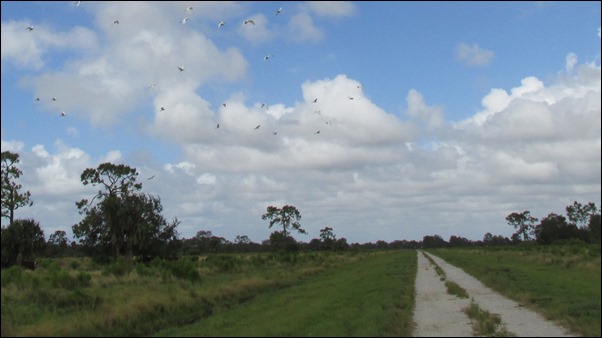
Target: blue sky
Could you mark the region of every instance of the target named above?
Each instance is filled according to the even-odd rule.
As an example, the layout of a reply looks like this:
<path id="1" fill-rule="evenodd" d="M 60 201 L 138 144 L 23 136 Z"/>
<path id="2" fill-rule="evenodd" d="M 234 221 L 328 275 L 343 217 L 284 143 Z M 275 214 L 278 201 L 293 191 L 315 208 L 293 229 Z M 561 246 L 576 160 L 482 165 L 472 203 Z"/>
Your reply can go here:
<path id="1" fill-rule="evenodd" d="M 319 230 L 327 226 L 350 242 L 405 239 L 421 240 L 424 235 L 461 236 L 476 240 L 488 232 L 509 236 L 515 231 L 504 220 L 507 214 L 528 210 L 539 219 L 552 212 L 561 213 L 574 201 L 600 203 L 601 176 L 600 41 L 600 2 L 80 2 L 2 2 L 2 149 L 20 153 L 23 189 L 31 191 L 35 206 L 17 210 L 16 217 L 37 219 L 48 235 L 59 229 L 67 231 L 81 219 L 74 202 L 91 196 L 94 190 L 80 184 L 81 171 L 107 161 L 129 165 L 138 169 L 144 192 L 161 196 L 166 219 L 180 218 L 180 235 L 188 238 L 203 229 L 230 240 L 243 234 L 260 243 L 271 231 L 261 217 L 268 205 L 294 204 L 303 214 L 301 225 L 310 233 L 297 239 L 307 241 L 319 237 Z"/>

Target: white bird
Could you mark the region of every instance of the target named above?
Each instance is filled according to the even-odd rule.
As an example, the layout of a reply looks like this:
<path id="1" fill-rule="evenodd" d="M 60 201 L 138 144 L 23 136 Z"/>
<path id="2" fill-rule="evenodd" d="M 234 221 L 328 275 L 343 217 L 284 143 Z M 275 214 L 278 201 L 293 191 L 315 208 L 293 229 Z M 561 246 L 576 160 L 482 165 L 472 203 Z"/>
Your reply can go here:
<path id="1" fill-rule="evenodd" d="M 282 11 L 283 10 L 281 6 L 279 9 L 275 11 L 276 15 L 279 15 Z"/>
<path id="2" fill-rule="evenodd" d="M 184 67 L 182 66 L 178 66 L 180 67 L 177 67 L 180 72 L 183 72 L 184 71 Z"/>
<path id="3" fill-rule="evenodd" d="M 31 32 L 32 31 L 34 30 L 34 27 L 32 26 L 28 26 L 26 29 Z"/>
<path id="4" fill-rule="evenodd" d="M 61 118 L 62 117 L 65 117 L 66 115 L 66 114 L 64 111 L 60 113 Z"/>
<path id="5" fill-rule="evenodd" d="M 187 12 L 191 12 L 193 9 L 193 7 L 188 7 L 184 10 Z"/>
<path id="6" fill-rule="evenodd" d="M 180 23 L 185 24 L 186 24 L 189 19 L 190 18 L 187 17 L 183 18 L 180 22 Z"/>
<path id="7" fill-rule="evenodd" d="M 261 125 L 257 125 L 254 129 L 259 129 Z"/>
<path id="8" fill-rule="evenodd" d="M 220 21 L 219 25 L 218 23 L 218 28 L 220 28 L 225 25 L 225 22 L 224 21 Z"/>
<path id="9" fill-rule="evenodd" d="M 81 3 L 81 1 L 77 1 L 76 3 L 76 7 L 79 7 Z"/>
<path id="10" fill-rule="evenodd" d="M 251 19 L 247 19 L 249 20 L 245 20 L 244 22 L 245 26 L 246 24 L 250 24 L 255 25 L 255 22 Z"/>
<path id="11" fill-rule="evenodd" d="M 120 23 L 119 20 L 114 20 L 113 22 L 114 26 L 115 24 L 119 24 Z"/>
<path id="12" fill-rule="evenodd" d="M 273 55 L 269 54 L 270 55 L 266 55 L 264 58 L 264 61 L 266 61 L 270 59 Z"/>

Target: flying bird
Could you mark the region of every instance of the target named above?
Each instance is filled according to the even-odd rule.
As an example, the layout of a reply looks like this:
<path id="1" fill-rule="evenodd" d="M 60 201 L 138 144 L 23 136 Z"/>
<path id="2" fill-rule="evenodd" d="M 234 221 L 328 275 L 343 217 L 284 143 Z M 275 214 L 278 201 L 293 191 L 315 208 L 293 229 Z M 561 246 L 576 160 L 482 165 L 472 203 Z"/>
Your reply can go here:
<path id="1" fill-rule="evenodd" d="M 355 99 L 353 97 L 349 97 L 350 101 L 351 100 Z"/>
<path id="2" fill-rule="evenodd" d="M 225 107 L 228 105 L 226 103 L 222 103 L 222 106 Z"/>
<path id="3" fill-rule="evenodd" d="M 153 175 L 146 180 L 152 180 L 155 176 L 156 175 Z"/>
<path id="4" fill-rule="evenodd" d="M 160 111 L 165 111 L 166 110 L 163 106 L 162 108 L 161 106 Z"/>
<path id="5" fill-rule="evenodd" d="M 183 18 L 180 22 L 180 23 L 185 24 L 188 22 L 189 18 L 187 17 Z"/>
<path id="6" fill-rule="evenodd" d="M 220 124 L 218 122 L 215 129 L 219 129 L 220 128 Z"/>
<path id="7" fill-rule="evenodd" d="M 249 20 L 245 20 L 244 22 L 245 26 L 246 24 L 250 24 L 255 25 L 255 22 L 251 19 L 247 19 Z"/>
<path id="8" fill-rule="evenodd" d="M 38 97 L 37 96 L 36 101 L 40 101 L 40 98 Z"/>
<path id="9" fill-rule="evenodd" d="M 267 54 L 264 58 L 264 61 L 266 61 L 270 59 L 270 58 L 274 56 L 270 54 L 268 56 Z"/>
<path id="10" fill-rule="evenodd" d="M 115 24 L 119 24 L 120 23 L 119 20 L 114 20 L 113 22 L 114 26 Z"/>
<path id="11" fill-rule="evenodd" d="M 271 133 L 274 135 L 275 135 L 279 134 L 276 132 Z"/>
<path id="12" fill-rule="evenodd" d="M 218 25 L 218 28 L 220 28 L 225 25 L 225 22 L 224 21 L 220 21 Z"/>
<path id="13" fill-rule="evenodd" d="M 279 15 L 282 11 L 283 10 L 281 6 L 279 9 L 275 11 L 276 15 Z"/>
<path id="14" fill-rule="evenodd" d="M 79 7 L 81 3 L 81 1 L 77 1 L 76 3 L 76 7 Z"/>
<path id="15" fill-rule="evenodd" d="M 319 130 L 314 133 L 315 134 L 320 134 L 320 130 Z"/>
<path id="16" fill-rule="evenodd" d="M 34 27 L 32 26 L 28 26 L 26 29 L 30 32 L 34 30 Z"/>
<path id="17" fill-rule="evenodd" d="M 60 113 L 61 118 L 62 117 L 65 117 L 66 115 L 66 114 L 64 111 Z"/>
<path id="18" fill-rule="evenodd" d="M 193 9 L 193 7 L 188 7 L 184 10 L 187 12 L 191 12 Z"/>
<path id="19" fill-rule="evenodd" d="M 52 99 L 52 101 L 56 101 L 57 100 L 54 96 Z"/>
<path id="20" fill-rule="evenodd" d="M 313 103 L 317 103 L 318 99 L 319 98 L 315 98 L 313 102 Z"/>
<path id="21" fill-rule="evenodd" d="M 260 128 L 261 125 L 257 125 L 254 129 L 256 130 Z"/>
<path id="22" fill-rule="evenodd" d="M 180 67 L 177 67 L 180 72 L 183 72 L 184 71 L 184 67 L 182 66 L 178 66 Z"/>

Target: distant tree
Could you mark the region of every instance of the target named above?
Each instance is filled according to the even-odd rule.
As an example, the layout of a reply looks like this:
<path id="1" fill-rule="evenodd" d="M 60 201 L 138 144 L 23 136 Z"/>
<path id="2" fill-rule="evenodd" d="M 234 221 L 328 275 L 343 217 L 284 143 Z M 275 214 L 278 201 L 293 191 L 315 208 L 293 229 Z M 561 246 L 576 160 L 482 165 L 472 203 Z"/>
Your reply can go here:
<path id="1" fill-rule="evenodd" d="M 535 231 L 537 242 L 543 244 L 550 244 L 559 240 L 565 240 L 573 238 L 579 238 L 579 230 L 575 224 L 567 222 L 564 216 L 552 213 L 541 220 L 540 224 L 536 227 Z"/>
<path id="2" fill-rule="evenodd" d="M 269 228 L 272 228 L 273 225 L 278 224 L 282 226 L 282 233 L 285 237 L 289 237 L 289 228 L 297 231 L 302 234 L 306 234 L 305 230 L 301 228 L 299 221 L 301 219 L 301 215 L 297 208 L 289 205 L 286 205 L 281 208 L 273 207 L 275 206 L 268 206 L 266 213 L 262 217 L 263 220 L 270 220 L 269 224 Z"/>
<path id="3" fill-rule="evenodd" d="M 589 222 L 590 218 L 596 214 L 598 210 L 594 203 L 590 202 L 584 205 L 576 201 L 571 205 L 566 207 L 566 211 L 568 219 L 579 228 L 586 228 Z"/>
<path id="4" fill-rule="evenodd" d="M 251 241 L 249 237 L 245 235 L 237 235 L 235 238 L 235 243 L 241 245 L 247 245 L 251 243 Z"/>
<path id="5" fill-rule="evenodd" d="M 602 242 L 601 241 L 601 217 L 600 213 L 599 213 L 592 216 L 588 224 L 588 234 L 591 242 L 598 243 Z"/>
<path id="6" fill-rule="evenodd" d="M 98 254 L 106 252 L 107 246 L 113 258 L 117 258 L 122 252 L 131 257 L 134 253 L 141 254 L 157 254 L 157 251 L 165 251 L 167 247 L 174 247 L 178 241 L 176 229 L 180 222 L 177 218 L 168 224 L 161 214 L 162 207 L 159 197 L 138 193 L 143 184 L 135 182 L 138 175 L 136 169 L 121 164 L 103 163 L 95 169 L 89 168 L 84 171 L 81 176 L 82 183 L 86 185 L 91 184 L 102 188 L 90 201 L 83 199 L 76 204 L 81 213 L 86 215 L 80 223 L 73 226 L 74 237 L 80 240 L 80 243 L 90 251 Z M 97 204 L 92 203 L 98 198 Z"/>
<path id="7" fill-rule="evenodd" d="M 23 220 L 16 220 L 5 228 L 2 228 L 1 247 L 1 263 L 3 267 L 7 267 L 16 263 L 20 263 L 23 259 L 33 259 L 44 250 L 45 244 L 44 234 L 38 222 L 31 219 L 25 219 Z"/>
<path id="8" fill-rule="evenodd" d="M 342 237 L 334 241 L 334 248 L 332 248 L 336 251 L 344 251 L 348 250 L 350 246 L 347 241 L 346 238 Z"/>
<path id="9" fill-rule="evenodd" d="M 517 234 L 521 235 L 524 242 L 531 240 L 531 236 L 535 233 L 534 232 L 535 223 L 539 220 L 531 216 L 529 211 L 524 211 L 521 213 L 512 213 L 506 217 L 506 221 L 516 229 L 517 229 Z"/>
<path id="10" fill-rule="evenodd" d="M 444 247 L 448 244 L 447 243 L 440 235 L 426 235 L 428 236 L 424 236 L 422 242 L 422 246 L 425 248 L 435 248 Z"/>
<path id="11" fill-rule="evenodd" d="M 1 216 L 9 219 L 9 224 L 12 224 L 14 220 L 14 211 L 19 208 L 25 206 L 30 206 L 34 203 L 30 200 L 31 195 L 29 191 L 22 193 L 19 192 L 22 186 L 14 181 L 22 175 L 22 171 L 16 166 L 19 162 L 19 154 L 8 151 L 3 151 L 1 155 Z"/>
<path id="12" fill-rule="evenodd" d="M 329 227 L 326 227 L 320 230 L 320 236 L 322 243 L 322 249 L 325 250 L 333 250 L 334 248 L 334 244 L 336 240 L 336 236 L 333 232 L 333 228 Z"/>

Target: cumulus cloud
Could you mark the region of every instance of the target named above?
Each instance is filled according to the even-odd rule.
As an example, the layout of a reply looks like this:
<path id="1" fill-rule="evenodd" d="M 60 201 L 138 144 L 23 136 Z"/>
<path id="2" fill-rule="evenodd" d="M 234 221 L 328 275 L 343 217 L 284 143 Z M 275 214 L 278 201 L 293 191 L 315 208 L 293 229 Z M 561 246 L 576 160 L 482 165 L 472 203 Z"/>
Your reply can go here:
<path id="1" fill-rule="evenodd" d="M 456 56 L 457 60 L 466 65 L 471 66 L 475 66 L 479 67 L 488 65 L 494 57 L 494 52 L 489 50 L 483 49 L 476 44 L 470 45 L 466 43 L 459 43 L 456 48 Z"/>

